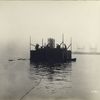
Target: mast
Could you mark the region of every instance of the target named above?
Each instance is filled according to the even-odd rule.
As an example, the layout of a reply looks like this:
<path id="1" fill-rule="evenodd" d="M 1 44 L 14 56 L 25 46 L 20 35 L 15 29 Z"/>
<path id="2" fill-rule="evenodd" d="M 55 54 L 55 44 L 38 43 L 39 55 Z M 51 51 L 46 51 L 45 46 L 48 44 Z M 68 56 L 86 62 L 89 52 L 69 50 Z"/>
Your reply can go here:
<path id="1" fill-rule="evenodd" d="M 64 34 L 62 32 L 62 43 L 64 43 Z"/>
<path id="2" fill-rule="evenodd" d="M 43 37 L 42 39 L 42 48 L 43 46 Z"/>
<path id="3" fill-rule="evenodd" d="M 31 50 L 31 35 L 30 37 L 30 52 Z"/>
<path id="4" fill-rule="evenodd" d="M 70 40 L 71 44 L 71 52 L 72 50 L 72 36 Z"/>
<path id="5" fill-rule="evenodd" d="M 29 40 L 30 44 L 30 50 L 29 55 L 30 53 L 30 60 L 31 58 L 31 35 Z"/>

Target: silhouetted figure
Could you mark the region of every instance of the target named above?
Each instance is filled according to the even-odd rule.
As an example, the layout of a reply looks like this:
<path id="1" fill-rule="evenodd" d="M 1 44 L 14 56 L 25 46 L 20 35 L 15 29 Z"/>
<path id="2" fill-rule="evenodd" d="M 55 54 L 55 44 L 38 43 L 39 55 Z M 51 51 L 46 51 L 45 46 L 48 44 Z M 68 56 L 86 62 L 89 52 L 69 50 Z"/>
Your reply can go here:
<path id="1" fill-rule="evenodd" d="M 35 49 L 38 50 L 39 48 L 39 44 L 36 44 Z"/>

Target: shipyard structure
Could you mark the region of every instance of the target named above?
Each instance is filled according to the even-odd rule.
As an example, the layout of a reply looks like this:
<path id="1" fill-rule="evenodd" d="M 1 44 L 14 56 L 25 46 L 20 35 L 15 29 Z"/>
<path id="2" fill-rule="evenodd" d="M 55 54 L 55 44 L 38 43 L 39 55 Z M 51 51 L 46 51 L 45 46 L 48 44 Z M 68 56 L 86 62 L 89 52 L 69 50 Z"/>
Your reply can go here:
<path id="1" fill-rule="evenodd" d="M 70 45 L 68 46 L 64 43 L 64 39 L 61 40 L 63 41 L 59 44 L 56 44 L 55 46 L 55 39 L 51 38 L 48 38 L 47 44 L 45 46 L 43 43 L 43 39 L 42 42 L 42 46 L 41 46 L 38 44 L 34 45 L 33 43 L 32 45 L 30 41 L 30 60 L 31 62 L 46 63 L 64 63 L 74 61 L 76 60 L 76 58 L 72 58 L 72 52 L 71 47 L 72 49 L 72 43 L 68 44 Z M 36 47 L 35 48 L 35 50 L 32 50 L 31 47 L 32 46 Z"/>

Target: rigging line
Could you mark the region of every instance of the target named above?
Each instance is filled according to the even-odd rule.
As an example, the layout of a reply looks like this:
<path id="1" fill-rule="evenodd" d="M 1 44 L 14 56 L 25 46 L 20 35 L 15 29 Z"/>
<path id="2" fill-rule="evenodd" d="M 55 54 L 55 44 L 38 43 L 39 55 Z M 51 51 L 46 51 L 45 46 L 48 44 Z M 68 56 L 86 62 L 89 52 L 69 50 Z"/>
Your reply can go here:
<path id="1" fill-rule="evenodd" d="M 19 100 L 25 99 L 24 98 L 25 96 L 29 94 L 32 90 L 36 88 L 37 85 L 38 86 L 43 78 L 43 75 L 42 77 L 39 82 L 38 82 L 36 86 L 35 86 L 34 86 L 23 95 Z"/>

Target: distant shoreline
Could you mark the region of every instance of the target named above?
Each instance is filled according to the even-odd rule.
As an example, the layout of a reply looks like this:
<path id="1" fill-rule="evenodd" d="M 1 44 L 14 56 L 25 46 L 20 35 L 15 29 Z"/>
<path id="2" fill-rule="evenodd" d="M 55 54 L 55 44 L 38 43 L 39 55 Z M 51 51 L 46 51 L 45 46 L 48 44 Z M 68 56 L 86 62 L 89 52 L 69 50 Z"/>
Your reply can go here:
<path id="1" fill-rule="evenodd" d="M 71 52 L 74 54 L 81 54 L 94 55 L 100 55 L 100 52 Z"/>

